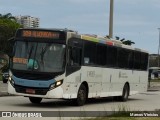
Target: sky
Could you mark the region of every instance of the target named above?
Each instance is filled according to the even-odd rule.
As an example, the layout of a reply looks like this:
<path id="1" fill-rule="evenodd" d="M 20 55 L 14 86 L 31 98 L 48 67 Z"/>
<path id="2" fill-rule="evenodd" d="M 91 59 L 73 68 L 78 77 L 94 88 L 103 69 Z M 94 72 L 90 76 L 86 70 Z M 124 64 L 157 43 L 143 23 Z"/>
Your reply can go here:
<path id="1" fill-rule="evenodd" d="M 0 14 L 5 14 L 10 13 L 14 16 L 22 15 L 30 15 L 28 16 L 36 17 L 40 19 L 40 28 L 66 28 L 74 30 L 81 34 L 96 34 L 101 36 L 105 36 L 109 34 L 109 20 L 110 0 L 0 0 Z M 133 47 L 140 48 L 146 50 L 151 54 L 158 54 L 159 36 L 160 31 L 157 29 L 160 28 L 160 0 L 114 0 L 114 20 L 113 37 L 117 36 L 121 38 L 135 42 Z"/>

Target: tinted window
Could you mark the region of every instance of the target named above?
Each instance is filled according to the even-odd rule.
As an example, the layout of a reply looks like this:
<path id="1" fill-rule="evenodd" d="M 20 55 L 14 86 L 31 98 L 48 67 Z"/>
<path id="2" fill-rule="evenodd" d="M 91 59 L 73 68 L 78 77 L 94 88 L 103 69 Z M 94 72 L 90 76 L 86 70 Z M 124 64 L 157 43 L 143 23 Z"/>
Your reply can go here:
<path id="1" fill-rule="evenodd" d="M 148 54 L 146 53 L 141 53 L 141 69 L 143 70 L 147 70 L 148 64 Z"/>
<path id="2" fill-rule="evenodd" d="M 134 58 L 134 54 L 132 53 L 135 53 L 131 50 L 127 51 L 129 52 L 128 59 L 128 68 L 132 69 L 133 67 Z"/>
<path id="3" fill-rule="evenodd" d="M 141 67 L 141 53 L 137 51 L 135 51 L 134 54 L 134 69 L 140 69 Z"/>
<path id="4" fill-rule="evenodd" d="M 123 68 L 133 68 L 133 52 L 130 50 L 122 48 L 119 48 L 118 53 L 118 67 Z"/>
<path id="5" fill-rule="evenodd" d="M 81 49 L 76 47 L 70 47 L 69 50 L 69 57 L 70 59 L 69 64 L 73 66 L 77 66 L 81 65 Z"/>
<path id="6" fill-rule="evenodd" d="M 116 67 L 117 67 L 117 48 L 109 46 L 107 48 L 107 66 Z"/>
<path id="7" fill-rule="evenodd" d="M 97 60 L 97 65 L 106 65 L 106 54 L 107 50 L 106 52 L 107 49 L 106 48 L 108 47 L 102 44 L 97 44 L 97 58 L 96 56 Z"/>
<path id="8" fill-rule="evenodd" d="M 88 41 L 84 41 L 84 64 L 86 65 L 89 64 L 87 65 L 92 64 L 96 64 L 96 43 Z"/>
<path id="9" fill-rule="evenodd" d="M 118 52 L 118 67 L 123 68 L 128 68 L 128 59 L 129 53 L 126 49 L 120 48 Z"/>

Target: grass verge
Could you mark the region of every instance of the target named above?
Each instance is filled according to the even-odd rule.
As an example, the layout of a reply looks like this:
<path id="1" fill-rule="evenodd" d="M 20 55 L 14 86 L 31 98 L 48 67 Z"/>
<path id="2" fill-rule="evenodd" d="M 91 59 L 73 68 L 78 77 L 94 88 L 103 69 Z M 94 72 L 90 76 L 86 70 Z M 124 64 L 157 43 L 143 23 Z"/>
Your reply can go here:
<path id="1" fill-rule="evenodd" d="M 160 117 L 156 117 L 160 115 L 160 110 L 156 110 L 152 113 L 145 111 L 141 111 L 137 112 L 139 111 L 135 112 L 137 111 L 133 112 L 135 111 L 131 112 L 129 108 L 130 107 L 124 106 L 123 104 L 118 106 L 118 111 L 114 111 L 113 109 L 113 114 L 110 115 L 105 117 L 101 117 L 86 119 L 82 119 L 85 120 L 160 120 Z M 154 117 L 147 117 L 146 114 L 147 116 L 146 112 L 147 113 L 149 114 L 147 115 L 151 115 L 152 114 L 157 116 Z M 136 117 L 132 116 L 132 114 L 136 115 L 137 114 L 142 115 L 142 117 Z"/>
<path id="2" fill-rule="evenodd" d="M 153 79 L 155 80 L 150 80 L 150 82 L 160 82 L 160 79 Z"/>
<path id="3" fill-rule="evenodd" d="M 86 119 L 89 120 L 160 120 L 160 118 L 158 117 L 103 117 L 101 118 L 96 118 Z"/>

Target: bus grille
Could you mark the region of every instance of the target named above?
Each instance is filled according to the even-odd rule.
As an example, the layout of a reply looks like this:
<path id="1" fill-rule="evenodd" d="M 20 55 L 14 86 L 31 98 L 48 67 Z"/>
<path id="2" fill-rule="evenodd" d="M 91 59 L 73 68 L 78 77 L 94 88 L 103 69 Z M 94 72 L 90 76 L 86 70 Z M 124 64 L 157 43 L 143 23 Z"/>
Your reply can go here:
<path id="1" fill-rule="evenodd" d="M 46 95 L 49 90 L 48 88 L 31 88 L 17 85 L 14 85 L 16 92 L 20 93 L 24 93 L 28 94 L 26 91 L 27 89 L 31 89 L 35 90 L 35 93 L 33 94 L 38 95 Z M 31 94 L 31 93 L 30 92 L 30 94 Z"/>
<path id="2" fill-rule="evenodd" d="M 22 79 L 35 80 L 48 80 L 53 79 L 53 76 L 52 76 L 48 74 L 38 74 L 32 73 L 20 72 L 16 72 L 18 71 L 12 73 L 17 77 Z"/>

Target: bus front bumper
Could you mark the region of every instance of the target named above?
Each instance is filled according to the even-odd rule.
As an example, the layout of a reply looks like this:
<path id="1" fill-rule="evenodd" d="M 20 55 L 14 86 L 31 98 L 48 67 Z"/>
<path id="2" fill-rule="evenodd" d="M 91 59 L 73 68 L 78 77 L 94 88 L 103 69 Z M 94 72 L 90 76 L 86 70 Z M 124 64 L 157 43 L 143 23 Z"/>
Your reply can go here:
<path id="1" fill-rule="evenodd" d="M 33 97 L 48 98 L 63 98 L 63 90 L 61 86 L 58 87 L 54 89 L 50 90 L 44 95 L 31 94 L 23 93 L 16 92 L 15 88 L 12 86 L 10 82 L 8 82 L 8 93 L 10 94 L 22 96 Z"/>

